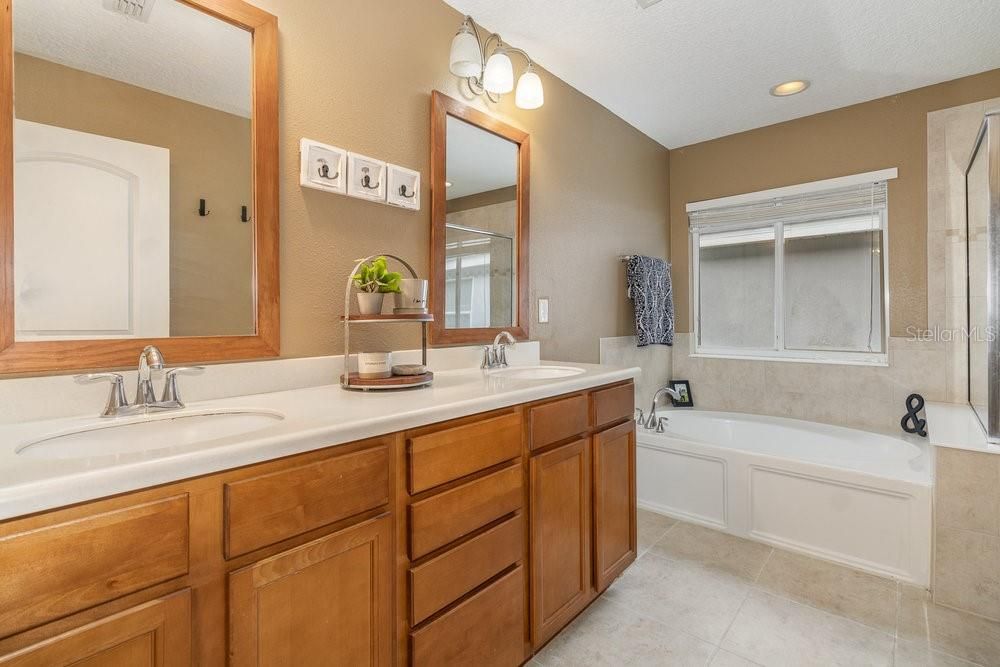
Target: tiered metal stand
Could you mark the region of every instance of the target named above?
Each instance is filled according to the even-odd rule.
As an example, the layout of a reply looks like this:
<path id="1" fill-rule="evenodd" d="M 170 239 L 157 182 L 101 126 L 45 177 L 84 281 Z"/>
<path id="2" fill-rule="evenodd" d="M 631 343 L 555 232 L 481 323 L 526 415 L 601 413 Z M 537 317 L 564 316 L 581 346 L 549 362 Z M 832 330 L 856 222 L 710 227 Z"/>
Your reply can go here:
<path id="1" fill-rule="evenodd" d="M 433 373 L 428 371 L 420 375 L 408 376 L 394 376 L 374 379 L 362 378 L 355 372 L 350 372 L 350 331 L 352 325 L 370 325 L 392 323 L 420 323 L 422 334 L 421 340 L 422 364 L 427 367 L 427 326 L 433 319 L 433 315 L 428 313 L 418 314 L 398 314 L 354 315 L 350 314 L 353 277 L 364 263 L 382 256 L 396 260 L 403 265 L 413 278 L 418 277 L 411 265 L 400 257 L 387 253 L 377 253 L 360 260 L 348 276 L 345 292 L 345 311 L 342 319 L 344 326 L 344 369 L 340 379 L 341 387 L 347 390 L 387 390 L 404 389 L 428 386 L 433 382 Z"/>

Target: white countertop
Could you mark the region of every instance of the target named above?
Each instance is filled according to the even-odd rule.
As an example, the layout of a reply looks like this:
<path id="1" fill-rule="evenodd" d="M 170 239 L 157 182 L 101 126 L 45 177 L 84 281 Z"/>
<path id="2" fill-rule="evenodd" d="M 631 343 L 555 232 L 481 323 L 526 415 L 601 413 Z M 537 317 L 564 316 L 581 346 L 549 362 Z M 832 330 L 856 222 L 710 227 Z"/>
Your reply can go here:
<path id="1" fill-rule="evenodd" d="M 17 455 L 19 447 L 54 433 L 108 423 L 98 417 L 71 417 L 0 425 L 0 520 L 238 467 L 532 401 L 637 377 L 640 369 L 558 362 L 559 366 L 573 366 L 583 369 L 583 374 L 552 380 L 518 380 L 493 376 L 477 369 L 436 371 L 434 384 L 427 388 L 398 392 L 348 392 L 334 384 L 190 403 L 185 411 L 212 409 L 249 409 L 279 411 L 285 419 L 251 434 L 218 439 L 189 446 L 78 459 L 45 460 Z"/>
<path id="2" fill-rule="evenodd" d="M 926 408 L 928 437 L 931 444 L 936 446 L 995 454 L 1000 454 L 1000 446 L 991 444 L 987 440 L 985 433 L 972 407 L 966 404 L 927 403 Z"/>

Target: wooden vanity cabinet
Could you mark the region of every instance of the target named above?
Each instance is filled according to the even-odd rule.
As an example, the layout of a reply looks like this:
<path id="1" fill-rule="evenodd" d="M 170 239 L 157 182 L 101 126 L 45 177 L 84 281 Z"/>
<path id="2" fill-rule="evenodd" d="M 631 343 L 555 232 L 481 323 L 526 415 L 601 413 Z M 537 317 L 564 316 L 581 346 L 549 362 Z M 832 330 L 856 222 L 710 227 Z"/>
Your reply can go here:
<path id="1" fill-rule="evenodd" d="M 591 511 L 590 439 L 582 438 L 533 457 L 530 462 L 531 535 L 531 624 L 533 645 L 537 648 L 546 642 L 588 605 L 592 599 L 591 554 Z"/>
<path id="2" fill-rule="evenodd" d="M 593 435 L 592 443 L 593 507 L 593 552 L 594 584 L 597 592 L 601 594 L 637 557 L 636 513 L 636 456 L 635 427 L 632 420 Z"/>
<path id="3" fill-rule="evenodd" d="M 254 563 L 229 574 L 229 659 L 232 666 L 273 665 L 320 666 L 389 665 L 391 661 L 392 605 L 392 520 L 386 515 L 345 529 Z"/>
<path id="4" fill-rule="evenodd" d="M 7 667 L 144 667 L 184 667 L 192 664 L 191 645 L 191 608 L 190 591 L 186 589 L 177 593 L 147 602 L 31 645 L 12 653 L 0 657 L 0 665 Z"/>
<path id="5" fill-rule="evenodd" d="M 536 652 L 609 586 L 636 558 L 635 436 L 632 415 L 634 411 L 634 385 L 628 382 L 529 406 L 530 494 L 531 539 L 530 552 L 531 643 Z"/>
<path id="6" fill-rule="evenodd" d="M 631 420 L 633 384 L 627 382 L 503 409 L 0 522 L 0 667 L 56 666 L 307 665 L 360 665 L 518 667 L 592 601 L 635 559 L 635 438 Z"/>

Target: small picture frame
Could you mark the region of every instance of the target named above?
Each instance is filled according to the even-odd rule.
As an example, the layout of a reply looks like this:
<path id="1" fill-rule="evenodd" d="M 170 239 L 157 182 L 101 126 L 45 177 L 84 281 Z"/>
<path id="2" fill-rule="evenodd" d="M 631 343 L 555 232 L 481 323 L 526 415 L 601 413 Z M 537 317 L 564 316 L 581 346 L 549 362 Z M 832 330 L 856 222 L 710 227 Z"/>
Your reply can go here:
<path id="1" fill-rule="evenodd" d="M 669 384 L 671 388 L 678 392 L 681 396 L 680 400 L 671 397 L 673 407 L 694 407 L 693 396 L 691 391 L 690 382 L 686 380 L 671 380 Z"/>
<path id="2" fill-rule="evenodd" d="M 386 202 L 386 163 L 382 161 L 352 152 L 348 154 L 348 183 L 347 194 L 354 197 L 381 202 Z"/>
<path id="3" fill-rule="evenodd" d="M 420 172 L 389 163 L 387 167 L 387 204 L 411 210 L 420 210 L 420 199 L 421 177 Z"/>
<path id="4" fill-rule="evenodd" d="M 348 152 L 344 149 L 303 138 L 300 142 L 300 186 L 338 194 L 347 194 L 347 160 Z"/>

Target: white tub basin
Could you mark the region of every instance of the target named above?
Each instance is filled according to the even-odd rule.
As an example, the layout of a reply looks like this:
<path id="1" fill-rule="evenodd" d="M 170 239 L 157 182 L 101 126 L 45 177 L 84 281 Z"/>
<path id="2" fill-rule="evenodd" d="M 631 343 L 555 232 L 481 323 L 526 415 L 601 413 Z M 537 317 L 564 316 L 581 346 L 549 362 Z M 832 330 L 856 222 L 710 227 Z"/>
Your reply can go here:
<path id="1" fill-rule="evenodd" d="M 142 417 L 128 418 L 48 435 L 18 448 L 17 455 L 42 459 L 73 459 L 149 451 L 197 444 L 258 431 L 284 420 L 284 415 L 275 411 L 233 409 L 210 411 L 163 413 Z"/>
<path id="2" fill-rule="evenodd" d="M 510 367 L 496 370 L 489 372 L 492 376 L 523 380 L 547 380 L 573 376 L 584 373 L 584 369 L 572 367 L 556 366 L 525 366 L 521 367 Z"/>

